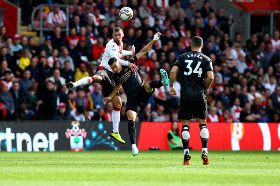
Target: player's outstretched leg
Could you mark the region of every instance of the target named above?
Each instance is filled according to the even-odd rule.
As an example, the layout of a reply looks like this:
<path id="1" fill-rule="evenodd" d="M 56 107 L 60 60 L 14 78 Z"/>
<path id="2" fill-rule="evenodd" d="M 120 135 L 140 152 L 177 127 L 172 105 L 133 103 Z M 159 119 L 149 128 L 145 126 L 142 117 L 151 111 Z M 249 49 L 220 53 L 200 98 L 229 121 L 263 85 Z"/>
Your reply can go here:
<path id="1" fill-rule="evenodd" d="M 191 156 L 189 152 L 189 140 L 190 138 L 189 127 L 188 125 L 184 125 L 184 121 L 183 123 L 181 136 L 182 136 L 183 147 L 184 149 L 184 160 L 183 165 L 189 165 L 190 163 Z"/>
<path id="2" fill-rule="evenodd" d="M 136 130 L 135 126 L 136 112 L 132 111 L 133 110 L 129 110 L 127 111 L 128 123 L 128 132 L 130 137 L 130 141 L 132 145 L 132 155 L 134 156 L 138 155 L 139 151 L 136 145 Z"/>
<path id="3" fill-rule="evenodd" d="M 203 165 L 207 165 L 209 164 L 208 153 L 208 148 L 207 150 L 208 144 L 209 132 L 206 124 L 201 124 L 199 125 L 200 129 L 200 134 L 202 145 L 202 156 L 201 156 L 203 161 Z"/>
<path id="4" fill-rule="evenodd" d="M 71 82 L 70 80 L 70 82 L 66 84 L 67 88 L 72 89 L 82 85 L 87 85 L 93 83 L 100 83 L 98 82 L 102 81 L 102 77 L 98 75 L 96 75 L 89 77 L 85 77 L 75 82 Z"/>
<path id="5" fill-rule="evenodd" d="M 119 126 L 120 118 L 121 104 L 122 106 L 120 97 L 117 94 L 111 99 L 114 107 L 113 108 L 112 114 L 113 130 L 111 134 L 110 132 L 110 137 L 114 139 L 123 144 L 125 144 L 125 142 L 121 137 L 119 133 Z"/>
<path id="6" fill-rule="evenodd" d="M 165 85 L 169 85 L 170 82 L 169 81 L 168 75 L 166 71 L 164 69 L 160 69 L 160 71 L 162 79 L 162 83 Z"/>

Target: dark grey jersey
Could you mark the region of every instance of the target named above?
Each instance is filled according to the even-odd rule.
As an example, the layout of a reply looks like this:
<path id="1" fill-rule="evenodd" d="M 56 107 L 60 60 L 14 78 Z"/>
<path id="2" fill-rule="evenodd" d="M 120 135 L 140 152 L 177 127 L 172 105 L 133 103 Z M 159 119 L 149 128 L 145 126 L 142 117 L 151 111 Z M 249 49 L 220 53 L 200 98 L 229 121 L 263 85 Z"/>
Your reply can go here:
<path id="1" fill-rule="evenodd" d="M 174 65 L 179 67 L 182 79 L 181 86 L 181 97 L 186 100 L 200 100 L 204 99 L 206 91 L 205 80 L 207 76 L 207 71 L 213 71 L 212 62 L 210 58 L 199 52 L 193 51 L 180 55 L 174 64 Z"/>

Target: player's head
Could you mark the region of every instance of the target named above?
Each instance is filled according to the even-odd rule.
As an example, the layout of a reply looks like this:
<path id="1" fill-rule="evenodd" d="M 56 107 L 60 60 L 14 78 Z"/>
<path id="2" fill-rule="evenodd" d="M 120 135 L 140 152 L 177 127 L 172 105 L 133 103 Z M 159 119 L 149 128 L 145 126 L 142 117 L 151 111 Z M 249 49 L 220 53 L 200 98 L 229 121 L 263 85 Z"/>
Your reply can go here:
<path id="1" fill-rule="evenodd" d="M 114 41 L 119 45 L 122 41 L 122 37 L 123 39 L 124 35 L 122 28 L 118 27 L 115 27 L 113 30 L 113 34 L 112 34 Z"/>
<path id="2" fill-rule="evenodd" d="M 112 70 L 113 71 L 116 73 L 120 73 L 122 69 L 122 68 L 121 64 L 117 61 L 117 59 L 113 57 L 114 58 L 110 58 L 108 62 L 108 63 Z"/>
<path id="3" fill-rule="evenodd" d="M 201 50 L 203 47 L 203 39 L 202 38 L 198 36 L 194 36 L 192 39 L 191 45 L 191 49 L 194 50 Z"/>

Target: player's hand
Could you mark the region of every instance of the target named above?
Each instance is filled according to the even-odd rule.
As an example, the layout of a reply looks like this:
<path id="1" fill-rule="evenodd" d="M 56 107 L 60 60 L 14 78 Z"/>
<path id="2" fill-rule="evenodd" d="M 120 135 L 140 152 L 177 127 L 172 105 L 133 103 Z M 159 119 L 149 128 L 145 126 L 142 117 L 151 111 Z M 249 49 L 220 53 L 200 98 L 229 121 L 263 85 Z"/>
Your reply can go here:
<path id="1" fill-rule="evenodd" d="M 110 100 L 112 99 L 109 97 L 105 97 L 103 100 L 104 105 L 106 105 L 106 103 Z"/>
<path id="2" fill-rule="evenodd" d="M 177 95 L 177 92 L 175 88 L 174 87 L 170 87 L 170 92 L 169 90 L 170 95 Z"/>
<path id="3" fill-rule="evenodd" d="M 129 68 L 134 72 L 135 72 L 139 69 L 138 68 L 135 64 L 129 62 L 128 65 Z"/>
<path id="4" fill-rule="evenodd" d="M 160 37 L 162 34 L 159 32 L 157 32 L 154 36 L 153 40 L 157 41 Z"/>
<path id="5" fill-rule="evenodd" d="M 133 54 L 131 55 L 134 55 L 135 51 L 135 47 L 136 46 L 132 45 L 132 50 Z"/>

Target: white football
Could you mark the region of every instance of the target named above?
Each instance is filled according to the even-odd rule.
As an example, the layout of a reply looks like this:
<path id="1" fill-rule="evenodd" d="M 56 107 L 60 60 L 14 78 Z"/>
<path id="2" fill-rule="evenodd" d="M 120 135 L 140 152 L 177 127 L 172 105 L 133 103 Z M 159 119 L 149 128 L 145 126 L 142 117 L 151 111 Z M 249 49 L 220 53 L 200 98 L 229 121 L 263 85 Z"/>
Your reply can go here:
<path id="1" fill-rule="evenodd" d="M 119 16 L 122 20 L 127 21 L 131 20 L 133 17 L 133 10 L 129 7 L 124 7 L 120 10 L 119 15 Z"/>

